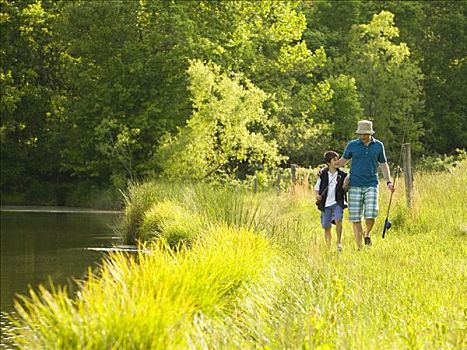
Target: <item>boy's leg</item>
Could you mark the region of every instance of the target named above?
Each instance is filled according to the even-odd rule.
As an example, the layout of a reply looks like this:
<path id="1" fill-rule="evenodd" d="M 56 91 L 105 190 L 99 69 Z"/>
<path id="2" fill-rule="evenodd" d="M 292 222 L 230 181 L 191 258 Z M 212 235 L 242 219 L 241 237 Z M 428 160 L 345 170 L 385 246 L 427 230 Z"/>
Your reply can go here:
<path id="1" fill-rule="evenodd" d="M 331 229 L 332 227 L 331 222 L 332 216 L 332 212 L 330 207 L 326 207 L 321 213 L 321 224 L 324 230 L 325 237 L 325 241 L 328 248 L 330 248 L 331 244 Z"/>
<path id="2" fill-rule="evenodd" d="M 340 220 L 336 220 L 336 228 L 337 240 L 337 244 L 341 244 L 342 242 L 342 230 L 343 226 L 342 225 L 342 221 Z"/>
<path id="3" fill-rule="evenodd" d="M 336 226 L 337 244 L 338 250 L 342 250 L 341 242 L 342 244 L 342 228 L 343 212 L 343 208 L 341 207 L 337 204 L 334 205 L 333 217 Z"/>
<path id="4" fill-rule="evenodd" d="M 329 227 L 324 229 L 325 236 L 325 240 L 327 248 L 330 249 L 331 247 L 331 227 Z"/>
<path id="5" fill-rule="evenodd" d="M 336 228 L 337 240 L 336 247 L 338 252 L 340 252 L 343 250 L 342 245 L 342 220 L 336 220 Z"/>

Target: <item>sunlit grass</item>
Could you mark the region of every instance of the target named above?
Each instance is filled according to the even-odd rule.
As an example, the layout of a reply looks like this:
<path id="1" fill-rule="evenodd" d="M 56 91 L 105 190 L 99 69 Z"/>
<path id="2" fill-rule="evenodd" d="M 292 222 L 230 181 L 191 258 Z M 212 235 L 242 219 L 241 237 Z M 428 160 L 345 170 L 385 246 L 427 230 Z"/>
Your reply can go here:
<path id="1" fill-rule="evenodd" d="M 380 215 L 373 231 L 373 246 L 357 252 L 350 224 L 344 220 L 344 252 L 327 251 L 312 193 L 305 188 L 277 196 L 275 192 L 255 194 L 215 189 L 203 185 L 173 186 L 150 183 L 134 188 L 128 197 L 126 219 L 127 230 L 134 227 L 137 239 L 144 243 L 137 257 L 120 254 L 111 255 L 99 273 L 85 281 L 77 297 L 71 299 L 66 292 L 57 288 L 51 292 L 44 288 L 18 303 L 15 339 L 19 348 L 158 349 L 254 349 L 466 349 L 467 284 L 466 279 L 467 198 L 465 190 L 467 163 L 463 162 L 450 173 L 416 174 L 413 209 L 406 209 L 403 179 L 399 179 L 389 215 L 393 225 L 382 240 L 382 229 L 390 193 L 381 185 Z M 180 240 L 170 246 L 167 242 L 171 228 L 189 241 Z"/>
<path id="2" fill-rule="evenodd" d="M 33 344 L 35 348 L 91 348 L 95 349 L 118 348 L 130 349 L 173 348 L 185 348 L 193 327 L 195 316 L 217 317 L 227 310 L 233 311 L 231 305 L 245 285 L 258 283 L 267 269 L 271 268 L 277 253 L 266 238 L 244 229 L 237 230 L 224 227 L 217 227 L 207 231 L 192 248 L 175 253 L 161 242 L 148 246 L 136 258 L 121 254 L 113 254 L 104 264 L 98 277 L 91 275 L 74 301 L 62 290 L 48 291 L 41 289 L 40 295 L 32 294 L 32 300 L 23 299 L 25 307 L 18 306 L 18 311 L 25 321 L 18 332 L 18 342 L 26 347 Z"/>

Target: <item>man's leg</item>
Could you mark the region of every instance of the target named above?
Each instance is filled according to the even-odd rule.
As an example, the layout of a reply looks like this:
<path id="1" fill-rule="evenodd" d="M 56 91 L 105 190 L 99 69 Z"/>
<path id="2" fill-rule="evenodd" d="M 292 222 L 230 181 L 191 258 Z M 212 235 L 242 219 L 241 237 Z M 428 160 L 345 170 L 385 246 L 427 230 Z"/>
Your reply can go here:
<path id="1" fill-rule="evenodd" d="M 364 200 L 364 204 L 365 210 L 364 209 L 365 225 L 365 245 L 370 246 L 372 245 L 370 234 L 375 222 L 375 218 L 377 217 L 378 213 L 378 188 L 370 187 L 365 190 Z"/>
<path id="2" fill-rule="evenodd" d="M 356 244 L 358 249 L 361 249 L 362 245 L 362 241 L 363 229 L 361 221 L 359 222 L 353 222 L 353 228 L 355 239 Z"/>
<path id="3" fill-rule="evenodd" d="M 349 210 L 349 218 L 352 223 L 355 240 L 358 249 L 361 249 L 362 243 L 363 228 L 361 222 L 363 211 L 363 188 L 359 187 L 350 187 L 349 192 L 349 200 L 348 204 Z"/>
<path id="4" fill-rule="evenodd" d="M 365 219 L 365 237 L 370 237 L 370 233 L 374 225 L 375 221 L 375 219 Z"/>
<path id="5" fill-rule="evenodd" d="M 370 238 L 370 233 L 375 221 L 375 219 L 365 219 L 365 228 L 364 241 L 365 245 L 370 246 L 372 245 L 371 236 Z"/>

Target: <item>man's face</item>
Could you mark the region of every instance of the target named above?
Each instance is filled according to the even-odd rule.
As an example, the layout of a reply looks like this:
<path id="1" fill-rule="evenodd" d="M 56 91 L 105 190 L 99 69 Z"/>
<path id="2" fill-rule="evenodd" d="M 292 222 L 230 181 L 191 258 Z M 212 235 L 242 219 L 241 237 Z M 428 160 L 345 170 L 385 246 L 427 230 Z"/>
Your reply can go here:
<path id="1" fill-rule="evenodd" d="M 360 140 L 365 143 L 368 143 L 370 141 L 371 137 L 371 135 L 369 134 L 359 134 Z"/>

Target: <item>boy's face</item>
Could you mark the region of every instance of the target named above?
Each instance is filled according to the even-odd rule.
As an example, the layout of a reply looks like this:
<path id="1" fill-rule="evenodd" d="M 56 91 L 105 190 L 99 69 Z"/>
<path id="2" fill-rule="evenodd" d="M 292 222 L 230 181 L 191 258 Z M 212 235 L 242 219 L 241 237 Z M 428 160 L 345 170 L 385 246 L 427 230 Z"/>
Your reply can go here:
<path id="1" fill-rule="evenodd" d="M 332 158 L 328 164 L 328 165 L 330 168 L 334 168 L 334 169 L 338 168 L 339 161 L 339 157 L 336 157 Z"/>

